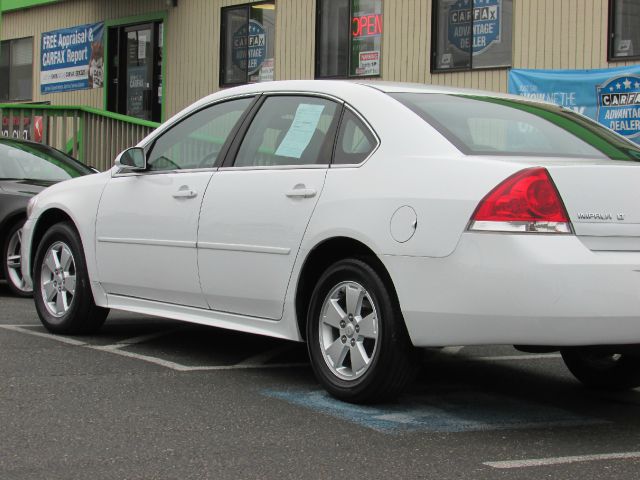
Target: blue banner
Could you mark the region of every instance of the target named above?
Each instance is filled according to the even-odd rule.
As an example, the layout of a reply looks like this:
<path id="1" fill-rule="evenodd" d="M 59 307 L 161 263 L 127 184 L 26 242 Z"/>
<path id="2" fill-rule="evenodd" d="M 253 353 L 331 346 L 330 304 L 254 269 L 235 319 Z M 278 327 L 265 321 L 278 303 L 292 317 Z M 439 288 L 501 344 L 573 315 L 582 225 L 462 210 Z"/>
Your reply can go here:
<path id="1" fill-rule="evenodd" d="M 530 70 L 512 69 L 509 74 L 509 92 L 529 98 L 551 102 L 573 110 L 589 117 L 633 141 L 640 144 L 640 65 L 608 69 L 580 70 Z"/>
<path id="2" fill-rule="evenodd" d="M 104 22 L 46 32 L 41 35 L 40 81 L 42 94 L 102 87 L 104 82 L 104 54 L 103 42 Z"/>

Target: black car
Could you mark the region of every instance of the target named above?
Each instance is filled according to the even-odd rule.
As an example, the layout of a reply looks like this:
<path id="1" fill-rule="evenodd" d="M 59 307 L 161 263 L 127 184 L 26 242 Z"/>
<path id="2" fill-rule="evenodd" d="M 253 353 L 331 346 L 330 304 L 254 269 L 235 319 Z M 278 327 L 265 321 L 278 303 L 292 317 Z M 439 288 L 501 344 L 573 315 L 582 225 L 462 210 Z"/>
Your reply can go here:
<path id="1" fill-rule="evenodd" d="M 2 268 L 0 270 L 0 277 L 6 280 L 10 289 L 17 295 L 28 296 L 32 293 L 24 284 L 21 269 L 20 249 L 21 245 L 21 229 L 26 217 L 26 210 L 29 199 L 41 191 L 55 183 L 75 177 L 95 173 L 95 171 L 56 149 L 36 143 L 0 137 L 0 239 Z"/>

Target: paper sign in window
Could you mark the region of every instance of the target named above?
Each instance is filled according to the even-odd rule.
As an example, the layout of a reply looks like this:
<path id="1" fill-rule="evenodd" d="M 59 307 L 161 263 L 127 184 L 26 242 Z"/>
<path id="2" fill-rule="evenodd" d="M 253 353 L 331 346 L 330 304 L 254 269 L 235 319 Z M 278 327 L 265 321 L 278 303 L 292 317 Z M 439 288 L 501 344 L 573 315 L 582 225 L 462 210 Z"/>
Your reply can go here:
<path id="1" fill-rule="evenodd" d="M 320 119 L 324 106 L 322 105 L 300 104 L 296 111 L 295 117 L 287 133 L 275 153 L 275 155 L 299 159 L 309 144 L 312 138 Z"/>

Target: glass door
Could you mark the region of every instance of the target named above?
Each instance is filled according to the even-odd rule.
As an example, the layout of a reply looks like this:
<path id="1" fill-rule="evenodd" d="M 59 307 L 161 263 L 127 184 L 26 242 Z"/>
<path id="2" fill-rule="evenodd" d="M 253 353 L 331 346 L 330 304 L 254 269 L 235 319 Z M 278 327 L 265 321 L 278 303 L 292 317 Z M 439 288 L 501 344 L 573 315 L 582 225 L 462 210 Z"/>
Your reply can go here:
<path id="1" fill-rule="evenodd" d="M 109 75 L 108 108 L 112 111 L 141 119 L 157 121 L 161 121 L 162 87 L 162 22 L 150 23 L 111 28 L 109 32 L 109 52 L 115 52 L 111 57 Z"/>

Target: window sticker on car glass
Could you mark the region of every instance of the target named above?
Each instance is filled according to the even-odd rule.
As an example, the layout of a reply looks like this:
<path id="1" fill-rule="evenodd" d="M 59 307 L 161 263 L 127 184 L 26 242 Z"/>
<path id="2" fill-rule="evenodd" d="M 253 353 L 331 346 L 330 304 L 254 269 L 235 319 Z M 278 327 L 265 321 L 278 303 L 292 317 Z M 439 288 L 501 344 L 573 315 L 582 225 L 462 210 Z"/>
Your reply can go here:
<path id="1" fill-rule="evenodd" d="M 318 124 L 322 113 L 324 109 L 324 105 L 300 104 L 297 109 L 292 123 L 284 138 L 276 150 L 275 155 L 299 159 L 311 140 Z"/>

